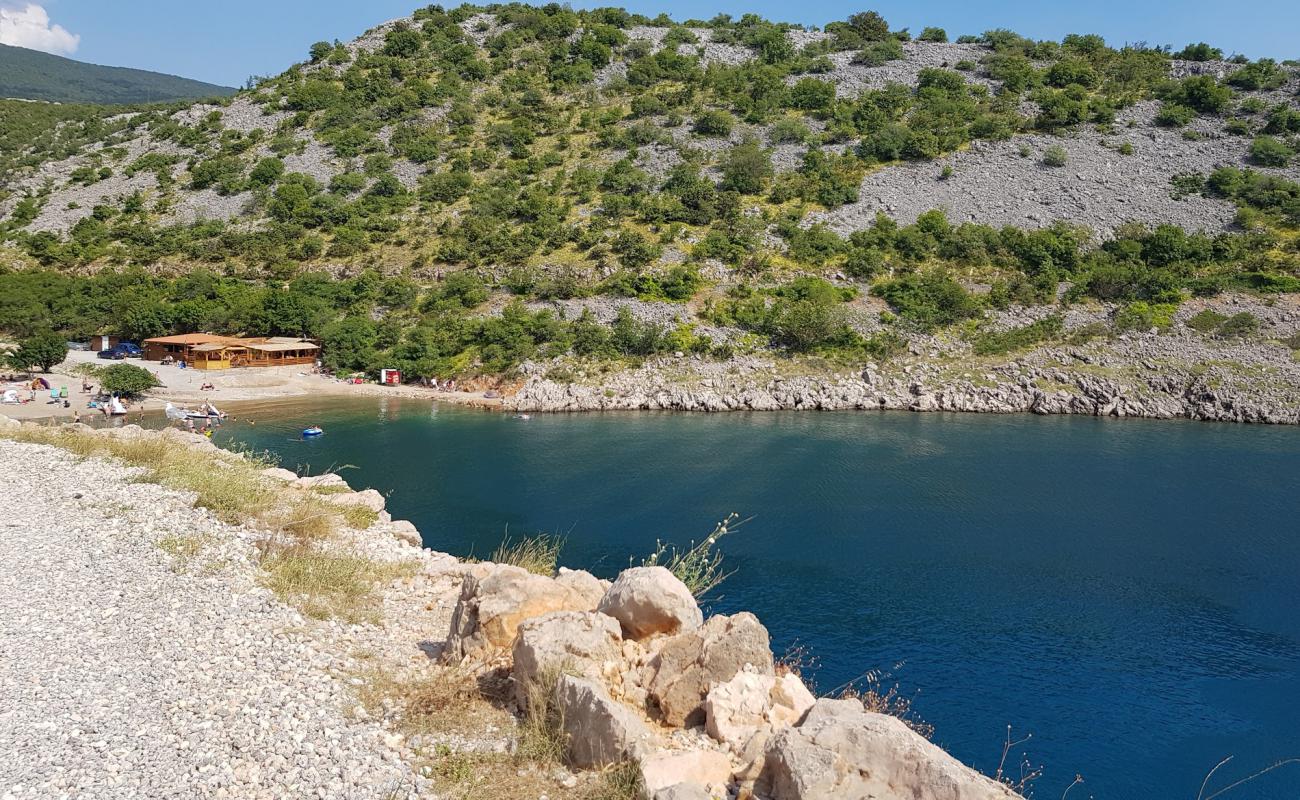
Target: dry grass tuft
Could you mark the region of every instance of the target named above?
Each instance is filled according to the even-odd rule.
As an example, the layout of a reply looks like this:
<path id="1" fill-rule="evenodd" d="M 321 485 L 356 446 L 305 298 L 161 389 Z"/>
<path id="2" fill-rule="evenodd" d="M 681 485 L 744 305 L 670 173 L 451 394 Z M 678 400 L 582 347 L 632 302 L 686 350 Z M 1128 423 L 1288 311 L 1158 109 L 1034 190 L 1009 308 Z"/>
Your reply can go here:
<path id="1" fill-rule="evenodd" d="M 532 573 L 549 577 L 554 575 L 557 569 L 560 552 L 565 544 L 565 538 L 554 534 L 540 533 L 532 537 L 526 537 L 514 542 L 507 536 L 488 559 L 496 563 L 518 566 Z"/>
<path id="2" fill-rule="evenodd" d="M 558 700 L 559 681 L 564 672 L 563 667 L 548 667 L 534 681 L 527 691 L 527 705 L 524 718 L 520 723 L 516 754 L 525 760 L 549 763 L 564 763 L 568 752 L 568 736 L 564 729 L 564 716 Z"/>
<path id="3" fill-rule="evenodd" d="M 383 715 L 391 710 L 396 712 L 395 721 L 406 735 L 453 732 L 475 732 L 481 730 L 488 719 L 496 723 L 505 722 L 505 713 L 493 707 L 483 695 L 479 681 L 473 670 L 461 665 L 431 664 L 420 668 L 418 674 L 399 675 L 382 669 L 376 669 L 364 675 L 360 693 L 361 702 L 373 712 Z"/>
<path id="4" fill-rule="evenodd" d="M 934 732 L 933 726 L 917 717 L 913 707 L 913 698 L 899 694 L 899 684 L 884 686 L 883 681 L 888 676 L 876 670 L 872 670 L 859 678 L 839 688 L 833 695 L 841 699 L 854 699 L 860 701 L 867 711 L 897 717 L 915 732 L 929 740 Z"/>
<path id="5" fill-rule="evenodd" d="M 274 548 L 263 556 L 262 567 L 265 573 L 265 585 L 284 601 L 292 603 L 309 616 L 320 619 L 337 618 L 351 623 L 380 621 L 380 599 L 374 591 L 379 585 L 411 573 L 411 566 L 403 562 L 383 563 L 354 555 L 328 552 L 310 544 Z"/>

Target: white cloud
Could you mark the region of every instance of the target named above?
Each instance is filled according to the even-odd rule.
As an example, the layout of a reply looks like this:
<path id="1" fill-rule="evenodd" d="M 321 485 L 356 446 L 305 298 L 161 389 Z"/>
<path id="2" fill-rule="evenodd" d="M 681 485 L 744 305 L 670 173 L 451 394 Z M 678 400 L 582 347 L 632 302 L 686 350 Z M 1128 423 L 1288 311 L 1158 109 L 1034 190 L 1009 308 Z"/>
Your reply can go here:
<path id="1" fill-rule="evenodd" d="M 60 25 L 52 24 L 46 11 L 41 5 L 30 3 L 17 4 L 0 1 L 0 43 L 62 55 L 73 54 L 79 46 L 80 36 L 69 32 Z"/>

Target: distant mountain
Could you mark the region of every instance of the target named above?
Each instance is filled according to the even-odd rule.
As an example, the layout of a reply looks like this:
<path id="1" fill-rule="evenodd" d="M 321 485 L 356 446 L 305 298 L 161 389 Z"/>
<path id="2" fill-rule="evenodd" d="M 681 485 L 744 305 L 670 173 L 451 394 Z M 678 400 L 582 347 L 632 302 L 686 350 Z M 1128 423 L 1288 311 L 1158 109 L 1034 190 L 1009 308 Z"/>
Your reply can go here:
<path id="1" fill-rule="evenodd" d="M 235 89 L 160 73 L 135 69 L 94 65 L 19 47 L 0 45 L 0 97 L 63 102 L 118 104 L 160 102 L 232 95 Z"/>

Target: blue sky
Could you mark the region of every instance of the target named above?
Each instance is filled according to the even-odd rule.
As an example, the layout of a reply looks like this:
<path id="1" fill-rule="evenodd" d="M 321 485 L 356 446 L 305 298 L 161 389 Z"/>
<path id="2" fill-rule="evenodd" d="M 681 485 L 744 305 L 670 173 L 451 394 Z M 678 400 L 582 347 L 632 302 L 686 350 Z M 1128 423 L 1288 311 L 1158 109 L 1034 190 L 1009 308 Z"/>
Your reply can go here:
<path id="1" fill-rule="evenodd" d="M 295 61 L 302 60 L 312 41 L 350 38 L 384 20 L 405 15 L 428 0 L 221 0 L 217 2 L 179 0 L 0 0 L 0 42 L 21 35 L 40 46 L 84 61 L 156 70 L 228 85 L 241 85 L 249 75 L 278 73 Z M 1278 0 L 1232 3 L 1221 0 L 1163 0 L 1156 2 L 1097 0 L 1066 3 L 1038 0 L 998 0 L 994 2 L 882 0 L 855 5 L 815 0 L 794 5 L 766 0 L 714 0 L 704 3 L 681 0 L 639 0 L 624 7 L 652 16 L 664 10 L 676 19 L 753 11 L 772 19 L 818 26 L 870 7 L 882 12 L 895 28 L 939 25 L 952 36 L 1005 26 L 1030 37 L 1058 39 L 1066 33 L 1100 33 L 1112 44 L 1141 41 L 1180 46 L 1203 39 L 1230 52 L 1242 52 L 1252 57 L 1300 58 L 1300 2 Z M 40 32 L 41 16 L 48 16 L 46 32 Z M 588 7 L 614 3 L 573 3 Z"/>

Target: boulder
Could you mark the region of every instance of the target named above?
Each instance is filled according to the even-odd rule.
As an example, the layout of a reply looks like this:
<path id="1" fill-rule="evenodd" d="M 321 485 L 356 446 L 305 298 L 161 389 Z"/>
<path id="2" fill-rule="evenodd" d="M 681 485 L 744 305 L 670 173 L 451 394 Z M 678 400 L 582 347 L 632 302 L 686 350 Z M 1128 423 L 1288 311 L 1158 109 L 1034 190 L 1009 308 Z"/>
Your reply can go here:
<path id="1" fill-rule="evenodd" d="M 657 791 L 652 795 L 653 800 L 713 800 L 714 796 L 706 789 L 698 784 L 688 783 L 678 783 Z"/>
<path id="2" fill-rule="evenodd" d="M 349 492 L 323 495 L 324 499 L 333 504 L 343 506 L 359 506 L 377 513 L 384 511 L 386 501 L 384 496 L 374 489 L 367 489 L 357 492 Z"/>
<path id="3" fill-rule="evenodd" d="M 11 429 L 15 430 L 22 426 L 18 420 L 0 414 L 0 430 Z"/>
<path id="4" fill-rule="evenodd" d="M 679 727 L 691 727 L 705 723 L 704 701 L 714 687 L 732 680 L 748 663 L 758 675 L 773 676 L 774 668 L 768 633 L 753 614 L 743 612 L 729 617 L 721 615 L 710 618 L 703 626 L 667 639 L 647 666 L 650 676 L 647 685 L 649 704 L 665 723 Z"/>
<path id="5" fill-rule="evenodd" d="M 261 470 L 262 475 L 269 478 L 290 483 L 295 483 L 298 479 L 297 474 L 287 469 L 276 467 Z"/>
<path id="6" fill-rule="evenodd" d="M 659 751 L 640 759 L 645 796 L 655 798 L 658 792 L 683 783 L 692 784 L 704 788 L 708 796 L 726 797 L 732 771 L 731 761 L 725 754 L 712 750 L 692 750 L 688 751 Z"/>
<path id="7" fill-rule="evenodd" d="M 735 752 L 741 752 L 758 732 L 777 730 L 795 724 L 813 706 L 815 699 L 797 676 L 788 673 L 780 677 L 760 674 L 752 667 L 747 665 L 729 681 L 712 688 L 707 695 L 705 703 L 707 733 L 716 740 L 727 745 Z"/>
<path id="8" fill-rule="evenodd" d="M 799 726 L 785 729 L 771 739 L 758 792 L 774 800 L 878 800 L 885 798 L 925 798 L 929 800 L 1003 800 L 1020 797 L 1006 787 L 970 769 L 893 717 L 866 711 L 858 701 L 819 699 Z"/>
<path id="9" fill-rule="evenodd" d="M 593 612 L 557 611 L 524 621 L 519 626 L 512 650 L 516 698 L 521 708 L 526 708 L 529 690 L 549 671 L 562 671 L 603 684 L 606 671 L 616 672 L 621 659 L 622 641 L 618 623 L 608 616 Z"/>
<path id="10" fill-rule="evenodd" d="M 615 618 L 620 622 L 627 637 L 639 640 L 657 634 L 674 634 L 699 627 L 704 619 L 695 599 L 685 584 L 663 566 L 629 568 L 618 575 L 599 603 L 598 610 Z"/>
<path id="11" fill-rule="evenodd" d="M 519 567 L 496 564 L 479 564 L 468 570 L 463 580 L 460 597 L 453 612 L 450 632 L 444 658 L 453 662 L 469 656 L 485 654 L 490 650 L 511 647 L 519 625 L 525 620 L 555 611 L 593 611 L 588 598 L 550 578 L 530 573 Z"/>
<path id="12" fill-rule="evenodd" d="M 579 677 L 564 674 L 559 680 L 555 690 L 557 703 L 563 719 L 563 727 L 569 738 L 569 757 L 574 765 L 580 767 L 596 767 L 639 758 L 650 749 L 653 736 L 648 727 L 633 710 L 611 699 L 601 684 Z"/>
<path id="13" fill-rule="evenodd" d="M 560 566 L 556 579 L 557 582 L 578 592 L 589 599 L 593 607 L 597 606 L 610 586 L 610 582 L 599 579 L 587 571 L 579 570 L 573 570 Z"/>

